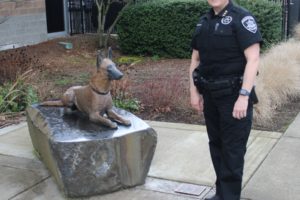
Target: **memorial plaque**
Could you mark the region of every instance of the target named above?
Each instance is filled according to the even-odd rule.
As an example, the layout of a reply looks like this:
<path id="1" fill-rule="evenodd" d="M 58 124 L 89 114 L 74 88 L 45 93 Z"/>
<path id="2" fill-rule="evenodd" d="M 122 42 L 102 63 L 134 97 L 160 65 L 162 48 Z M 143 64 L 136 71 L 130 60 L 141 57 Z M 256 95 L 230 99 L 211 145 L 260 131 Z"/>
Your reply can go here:
<path id="1" fill-rule="evenodd" d="M 175 190 L 175 192 L 184 194 L 198 196 L 202 194 L 207 188 L 208 187 L 196 185 L 193 184 L 183 183 L 179 185 Z"/>

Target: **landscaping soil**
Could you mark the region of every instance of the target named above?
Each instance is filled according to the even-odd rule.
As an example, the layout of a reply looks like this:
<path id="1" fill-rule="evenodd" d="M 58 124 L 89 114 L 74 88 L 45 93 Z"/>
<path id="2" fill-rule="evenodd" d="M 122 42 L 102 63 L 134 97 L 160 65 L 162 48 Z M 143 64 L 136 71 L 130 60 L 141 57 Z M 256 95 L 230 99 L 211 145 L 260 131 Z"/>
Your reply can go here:
<path id="1" fill-rule="evenodd" d="M 119 67 L 125 74 L 123 80 L 118 83 L 118 89 L 114 93 L 120 91 L 127 97 L 140 101 L 140 109 L 132 112 L 139 117 L 145 120 L 151 120 L 195 124 L 205 124 L 203 114 L 200 114 L 191 109 L 189 102 L 189 94 L 188 89 L 189 85 L 188 76 L 188 72 L 190 61 L 189 59 L 165 59 L 156 56 L 152 57 L 143 57 L 141 61 L 132 63 L 120 63 Z M 24 47 L 25 51 L 26 57 L 36 64 L 35 72 L 29 82 L 32 85 L 37 89 L 40 101 L 59 98 L 68 87 L 76 85 L 84 85 L 88 83 L 89 78 L 96 70 L 97 36 L 88 34 L 62 38 L 52 40 L 36 45 Z M 271 131 L 284 132 L 288 126 L 294 119 L 300 110 L 300 99 L 292 99 L 277 108 L 273 117 L 272 115 L 273 122 L 262 125 L 254 122 L 253 127 L 255 129 Z M 7 60 L 13 60 L 19 52 L 15 50 L 0 51 L 0 57 L 6 57 L 5 66 L 0 59 L 0 68 L 7 67 Z M 111 40 L 115 63 L 122 56 L 129 56 L 121 53 L 116 42 Z M 59 42 L 71 42 L 74 48 L 70 50 L 65 49 Z M 5 125 L 5 120 L 0 118 L 0 128 Z M 25 118 L 17 118 L 21 121 Z"/>

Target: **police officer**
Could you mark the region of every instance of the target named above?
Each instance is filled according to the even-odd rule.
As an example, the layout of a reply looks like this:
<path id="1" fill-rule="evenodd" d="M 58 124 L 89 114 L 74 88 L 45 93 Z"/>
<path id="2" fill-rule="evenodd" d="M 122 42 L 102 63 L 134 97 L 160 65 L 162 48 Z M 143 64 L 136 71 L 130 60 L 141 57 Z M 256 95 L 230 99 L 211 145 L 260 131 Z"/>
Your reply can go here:
<path id="1" fill-rule="evenodd" d="M 240 200 L 244 160 L 244 156 L 246 152 L 246 146 L 252 123 L 253 101 L 252 97 L 255 78 L 258 70 L 260 46 L 262 39 L 261 35 L 254 17 L 246 10 L 234 4 L 229 0 L 207 0 L 211 8 L 208 13 L 201 17 L 197 25 L 192 41 L 192 47 L 193 49 L 190 68 L 190 87 L 191 103 L 193 108 L 200 112 L 204 111 L 204 115 L 208 133 L 210 153 L 216 175 L 216 195 L 206 200 Z"/>

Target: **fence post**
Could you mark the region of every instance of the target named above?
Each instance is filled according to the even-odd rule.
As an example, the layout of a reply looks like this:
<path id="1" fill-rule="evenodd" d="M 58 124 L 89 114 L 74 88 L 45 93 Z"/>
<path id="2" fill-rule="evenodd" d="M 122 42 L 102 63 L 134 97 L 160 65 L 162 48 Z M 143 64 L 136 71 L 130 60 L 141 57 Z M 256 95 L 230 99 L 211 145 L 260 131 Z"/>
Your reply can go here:
<path id="1" fill-rule="evenodd" d="M 299 23 L 300 19 L 300 0 L 288 0 L 289 5 L 288 20 L 288 37 L 292 36 L 293 32 L 293 30 L 296 24 Z"/>

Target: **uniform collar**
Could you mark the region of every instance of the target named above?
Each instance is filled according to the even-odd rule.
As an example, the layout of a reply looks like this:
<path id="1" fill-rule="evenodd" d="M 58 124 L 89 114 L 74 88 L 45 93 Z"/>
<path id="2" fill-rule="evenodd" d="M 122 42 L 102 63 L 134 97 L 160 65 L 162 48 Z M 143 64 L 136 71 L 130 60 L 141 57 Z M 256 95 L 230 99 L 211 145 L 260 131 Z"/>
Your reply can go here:
<path id="1" fill-rule="evenodd" d="M 216 15 L 215 16 L 214 11 L 213 8 L 211 8 L 207 16 L 208 18 L 212 18 L 212 17 L 216 16 L 223 17 L 227 16 L 227 15 L 229 12 L 233 7 L 234 6 L 231 0 L 229 2 L 223 10 Z"/>

